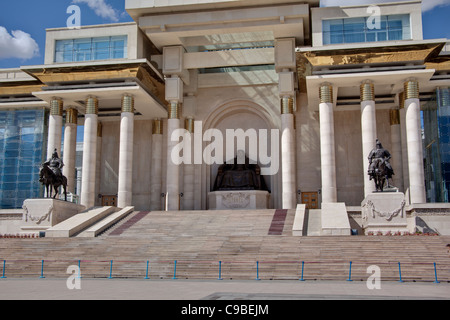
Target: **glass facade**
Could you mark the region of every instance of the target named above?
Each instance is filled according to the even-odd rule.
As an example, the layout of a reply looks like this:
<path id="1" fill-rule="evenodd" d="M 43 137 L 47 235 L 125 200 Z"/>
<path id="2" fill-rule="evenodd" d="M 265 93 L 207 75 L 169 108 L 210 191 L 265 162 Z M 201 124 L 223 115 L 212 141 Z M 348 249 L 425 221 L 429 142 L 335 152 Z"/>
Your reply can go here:
<path id="1" fill-rule="evenodd" d="M 423 107 L 424 148 L 424 159 L 426 179 L 427 199 L 428 202 L 449 202 L 450 178 L 450 92 L 449 88 L 437 88 L 435 97 Z"/>
<path id="2" fill-rule="evenodd" d="M 102 37 L 77 39 L 57 40 L 55 44 L 55 62 L 75 62 L 99 60 L 120 59 L 127 58 L 127 36 L 113 36 L 111 37 Z"/>
<path id="3" fill-rule="evenodd" d="M 39 166 L 43 162 L 44 150 L 46 142 L 44 138 L 46 122 L 46 114 L 44 109 L 37 110 L 22 110 L 0 111 L 0 209 L 7 209 L 22 208 L 24 199 L 33 198 L 37 198 L 42 196 L 42 190 L 39 180 Z"/>
<path id="4" fill-rule="evenodd" d="M 379 27 L 374 25 L 373 17 L 349 18 L 343 19 L 323 20 L 323 45 L 334 44 L 368 42 L 403 40 L 411 39 L 410 16 L 407 14 L 403 15 L 398 15 L 380 16 Z"/>

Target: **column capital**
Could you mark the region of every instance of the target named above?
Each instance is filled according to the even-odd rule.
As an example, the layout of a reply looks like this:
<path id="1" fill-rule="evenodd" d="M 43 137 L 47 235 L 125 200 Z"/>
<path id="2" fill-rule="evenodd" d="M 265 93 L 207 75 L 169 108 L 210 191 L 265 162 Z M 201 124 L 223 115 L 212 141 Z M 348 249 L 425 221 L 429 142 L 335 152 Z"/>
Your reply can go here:
<path id="1" fill-rule="evenodd" d="M 400 92 L 399 95 L 399 108 L 402 109 L 404 108 L 405 99 L 405 95 L 404 92 Z"/>
<path id="2" fill-rule="evenodd" d="M 293 97 L 288 96 L 284 96 L 281 100 L 281 114 L 293 114 L 294 112 L 294 101 Z"/>
<path id="3" fill-rule="evenodd" d="M 190 133 L 194 133 L 194 119 L 191 117 L 189 117 L 185 119 L 185 129 Z"/>
<path id="4" fill-rule="evenodd" d="M 93 114 L 97 115 L 98 113 L 98 100 L 96 97 L 90 96 L 87 98 L 86 99 L 86 110 L 85 114 Z"/>
<path id="5" fill-rule="evenodd" d="M 126 112 L 130 113 L 134 113 L 134 98 L 133 96 L 128 94 L 124 94 L 122 97 L 122 102 L 121 109 L 122 113 Z"/>
<path id="6" fill-rule="evenodd" d="M 361 101 L 373 101 L 375 100 L 374 87 L 373 83 L 371 81 L 367 80 L 361 84 L 360 87 L 360 95 Z"/>
<path id="7" fill-rule="evenodd" d="M 153 120 L 152 130 L 152 134 L 158 134 L 162 135 L 163 133 L 163 123 L 161 119 L 157 118 Z"/>
<path id="8" fill-rule="evenodd" d="M 172 101 L 169 103 L 168 110 L 168 118 L 171 119 L 180 119 L 180 112 L 181 106 L 180 108 L 180 103 L 176 101 Z"/>
<path id="9" fill-rule="evenodd" d="M 61 98 L 55 97 L 50 101 L 50 114 L 53 115 L 62 116 L 63 114 L 63 101 Z"/>
<path id="10" fill-rule="evenodd" d="M 410 99 L 418 99 L 419 97 L 419 84 L 417 80 L 413 79 L 409 80 L 407 80 L 404 84 L 405 100 Z"/>
<path id="11" fill-rule="evenodd" d="M 66 124 L 77 124 L 78 122 L 78 110 L 72 107 L 68 107 L 70 108 L 66 109 Z"/>
<path id="12" fill-rule="evenodd" d="M 324 83 L 320 85 L 319 92 L 320 103 L 333 103 L 333 89 L 332 85 L 327 83 Z"/>

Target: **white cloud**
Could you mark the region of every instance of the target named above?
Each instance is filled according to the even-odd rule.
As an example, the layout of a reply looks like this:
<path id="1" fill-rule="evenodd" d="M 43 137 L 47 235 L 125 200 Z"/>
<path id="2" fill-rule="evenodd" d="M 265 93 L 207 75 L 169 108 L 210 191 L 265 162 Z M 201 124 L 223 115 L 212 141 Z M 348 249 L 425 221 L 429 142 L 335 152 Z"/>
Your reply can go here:
<path id="1" fill-rule="evenodd" d="M 71 3 L 78 4 L 83 3 L 88 5 L 97 15 L 103 18 L 105 18 L 115 22 L 119 21 L 119 12 L 110 5 L 105 2 L 107 0 L 73 0 L 73 2 Z"/>
<path id="2" fill-rule="evenodd" d="M 24 32 L 20 30 L 15 30 L 9 33 L 6 28 L 0 26 L 0 59 L 11 58 L 17 58 L 27 60 L 39 55 L 39 47 L 36 41 L 29 34 Z"/>

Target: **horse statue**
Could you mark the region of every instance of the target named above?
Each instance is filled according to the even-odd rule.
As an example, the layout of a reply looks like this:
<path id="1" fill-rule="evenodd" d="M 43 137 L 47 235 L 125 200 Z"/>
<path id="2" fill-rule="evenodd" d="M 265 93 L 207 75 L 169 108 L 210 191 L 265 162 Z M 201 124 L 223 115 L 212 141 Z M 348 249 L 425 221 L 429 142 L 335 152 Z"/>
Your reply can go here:
<path id="1" fill-rule="evenodd" d="M 383 191 L 385 182 L 388 181 L 388 185 L 389 185 L 389 181 L 387 173 L 387 169 L 384 161 L 380 158 L 377 158 L 373 160 L 373 168 L 372 179 L 374 180 L 376 191 L 381 192 Z"/>
<path id="2" fill-rule="evenodd" d="M 64 165 L 61 159 L 59 158 L 55 149 L 51 159 L 41 165 L 39 175 L 40 176 L 39 181 L 44 185 L 46 189 L 46 193 L 47 197 L 51 198 L 54 188 L 55 194 L 53 197 L 55 199 L 58 194 L 59 187 L 63 187 L 65 199 L 67 202 L 67 178 L 62 174 L 61 170 Z"/>
<path id="3" fill-rule="evenodd" d="M 377 138 L 376 143 L 376 148 L 371 151 L 368 158 L 369 160 L 369 168 L 368 173 L 370 177 L 370 180 L 374 179 L 375 186 L 377 192 L 383 192 L 384 188 L 384 185 L 387 181 L 387 187 L 390 188 L 389 180 L 394 173 L 389 161 L 391 157 L 390 153 L 384 148 Z"/>

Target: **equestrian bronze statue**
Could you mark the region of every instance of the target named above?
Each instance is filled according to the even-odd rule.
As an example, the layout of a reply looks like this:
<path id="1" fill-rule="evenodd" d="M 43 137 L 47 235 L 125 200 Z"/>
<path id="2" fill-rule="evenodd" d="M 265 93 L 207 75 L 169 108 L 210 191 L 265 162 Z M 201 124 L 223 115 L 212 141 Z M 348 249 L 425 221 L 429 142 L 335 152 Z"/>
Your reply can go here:
<path id="1" fill-rule="evenodd" d="M 58 156 L 57 150 L 55 149 L 52 155 L 51 159 L 43 163 L 40 167 L 40 171 L 39 175 L 40 177 L 39 181 L 46 187 L 46 193 L 47 197 L 52 198 L 53 188 L 55 192 L 53 198 L 55 199 L 58 194 L 58 189 L 62 186 L 64 191 L 65 201 L 67 201 L 67 179 L 62 173 L 62 169 L 64 165 L 62 160 Z"/>
<path id="2" fill-rule="evenodd" d="M 380 141 L 377 138 L 376 143 L 376 148 L 371 151 L 368 157 L 369 163 L 368 173 L 370 177 L 370 180 L 374 180 L 376 191 L 381 192 L 384 190 L 384 185 L 387 181 L 387 187 L 390 188 L 389 179 L 391 179 L 394 174 L 394 172 L 389 161 L 391 159 L 391 155 L 388 150 L 384 149 Z"/>

